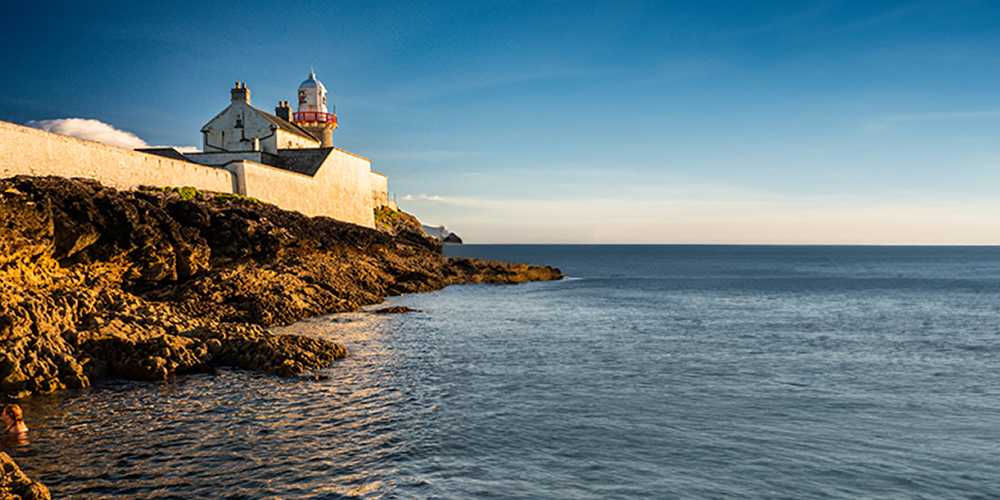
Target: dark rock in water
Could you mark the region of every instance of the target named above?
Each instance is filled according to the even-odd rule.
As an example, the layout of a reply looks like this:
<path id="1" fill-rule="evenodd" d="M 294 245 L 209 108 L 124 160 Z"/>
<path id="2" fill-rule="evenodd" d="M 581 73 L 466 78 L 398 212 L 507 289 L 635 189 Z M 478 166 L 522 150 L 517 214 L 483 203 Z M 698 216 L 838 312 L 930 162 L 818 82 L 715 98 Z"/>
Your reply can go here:
<path id="1" fill-rule="evenodd" d="M 391 306 L 378 309 L 372 311 L 372 313 L 377 314 L 401 314 L 415 312 L 421 312 L 420 310 L 414 309 L 404 306 Z"/>
<path id="2" fill-rule="evenodd" d="M 450 244 L 462 244 L 463 240 L 455 233 L 451 233 L 443 239 L 443 243 Z"/>
<path id="3" fill-rule="evenodd" d="M 47 500 L 51 499 L 51 495 L 47 487 L 40 483 L 34 481 L 27 477 L 13 460 L 7 453 L 0 452 L 0 498 L 13 500 L 17 499 L 24 500 Z"/>
<path id="4" fill-rule="evenodd" d="M 537 266 L 525 264 L 513 264 L 504 262 L 466 258 L 448 258 L 445 270 L 445 279 L 451 284 L 466 283 L 477 283 L 500 284 L 521 283 L 531 281 L 549 281 L 562 279 L 563 275 L 558 268 L 547 266 Z"/>

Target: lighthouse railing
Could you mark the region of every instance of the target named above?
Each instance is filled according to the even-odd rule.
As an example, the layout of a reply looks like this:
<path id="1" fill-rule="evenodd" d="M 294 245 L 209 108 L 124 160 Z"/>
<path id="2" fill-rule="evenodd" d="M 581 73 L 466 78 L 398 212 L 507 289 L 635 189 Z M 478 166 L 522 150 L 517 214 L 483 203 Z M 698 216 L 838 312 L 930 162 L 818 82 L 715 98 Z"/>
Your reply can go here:
<path id="1" fill-rule="evenodd" d="M 336 114 L 323 112 L 305 111 L 303 112 L 297 112 L 293 113 L 293 120 L 296 122 L 323 123 L 328 123 L 337 124 L 337 119 Z"/>

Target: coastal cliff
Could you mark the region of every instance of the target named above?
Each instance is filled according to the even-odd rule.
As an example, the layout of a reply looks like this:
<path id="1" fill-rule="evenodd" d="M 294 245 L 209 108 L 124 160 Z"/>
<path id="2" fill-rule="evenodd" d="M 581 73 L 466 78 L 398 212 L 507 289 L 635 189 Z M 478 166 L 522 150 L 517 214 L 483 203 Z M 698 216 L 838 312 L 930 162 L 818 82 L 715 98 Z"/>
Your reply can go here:
<path id="1" fill-rule="evenodd" d="M 309 217 L 241 196 L 198 192 L 190 188 L 120 191 L 89 180 L 23 176 L 0 180 L 0 396 L 11 398 L 90 385 L 93 380 L 108 377 L 154 381 L 167 380 L 179 374 L 211 371 L 222 365 L 295 377 L 326 366 L 346 354 L 345 346 L 323 339 L 271 333 L 266 327 L 286 325 L 311 316 L 350 311 L 383 301 L 386 296 L 433 290 L 460 283 L 514 283 L 562 278 L 557 268 L 443 257 L 440 243 L 424 236 L 416 219 L 406 213 L 382 209 L 376 215 L 378 231 L 324 217 Z"/>

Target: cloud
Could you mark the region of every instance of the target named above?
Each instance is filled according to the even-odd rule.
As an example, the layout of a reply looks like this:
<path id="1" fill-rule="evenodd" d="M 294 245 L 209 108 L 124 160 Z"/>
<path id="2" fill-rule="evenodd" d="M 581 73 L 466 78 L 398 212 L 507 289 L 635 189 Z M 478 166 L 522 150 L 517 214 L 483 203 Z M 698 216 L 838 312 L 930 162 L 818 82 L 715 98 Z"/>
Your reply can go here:
<path id="1" fill-rule="evenodd" d="M 409 201 L 432 202 L 445 202 L 448 200 L 444 197 L 436 195 L 418 194 L 407 194 L 402 197 L 402 201 Z"/>
<path id="2" fill-rule="evenodd" d="M 1000 117 L 1000 110 L 980 110 L 978 111 L 958 111 L 936 112 L 900 114 L 888 117 L 887 120 L 895 122 L 916 121 L 943 120 L 979 118 L 991 118 Z"/>
<path id="3" fill-rule="evenodd" d="M 956 111 L 927 112 L 917 113 L 906 113 L 884 116 L 865 124 L 865 129 L 873 131 L 882 131 L 895 126 L 902 126 L 908 124 L 915 124 L 927 122 L 934 122 L 964 120 L 985 120 L 1000 118 L 1000 110 L 990 109 L 986 110 Z"/>
<path id="4" fill-rule="evenodd" d="M 437 203 L 450 203 L 453 199 L 443 196 L 439 196 L 435 194 L 403 194 L 403 201 L 425 201 Z"/>
<path id="5" fill-rule="evenodd" d="M 483 199 L 475 210 L 438 203 L 409 207 L 420 220 L 442 222 L 468 242 L 485 243 L 629 243 L 810 244 L 998 244 L 1000 221 L 982 214 L 997 213 L 1000 204 L 990 199 L 955 202 L 916 200 L 890 201 L 851 197 L 804 197 L 800 199 L 750 197 L 738 198 L 691 200 L 610 199 L 564 200 Z"/>
<path id="6" fill-rule="evenodd" d="M 867 17 L 860 18 L 830 30 L 831 33 L 835 33 L 859 31 L 865 30 L 877 27 L 883 24 L 899 20 L 908 17 L 921 11 L 926 11 L 928 7 L 932 7 L 935 5 L 924 2 L 927 6 L 918 2 L 914 4 L 905 5 L 889 9 Z"/>
<path id="7" fill-rule="evenodd" d="M 99 120 L 78 118 L 63 118 L 47 120 L 29 121 L 26 125 L 53 133 L 99 142 L 114 146 L 131 149 L 148 147 L 148 144 L 133 133 L 117 129 L 110 125 Z"/>
<path id="8" fill-rule="evenodd" d="M 118 129 L 107 123 L 92 119 L 74 118 L 63 118 L 57 119 L 30 121 L 25 125 L 53 133 L 88 140 L 99 142 L 110 145 L 129 149 L 146 148 L 173 148 L 182 153 L 194 153 L 201 152 L 201 149 L 195 146 L 183 146 L 161 145 L 150 146 L 147 142 L 130 132 Z"/>
<path id="9" fill-rule="evenodd" d="M 406 194 L 400 198 L 401 201 L 427 205 L 456 206 L 468 208 L 483 207 L 493 206 L 493 201 L 469 197 L 458 197 L 423 194 Z"/>
<path id="10" fill-rule="evenodd" d="M 457 159 L 468 156 L 472 153 L 463 151 L 443 150 L 428 150 L 426 151 L 384 151 L 374 155 L 381 160 L 397 160 L 416 161 L 439 162 Z"/>

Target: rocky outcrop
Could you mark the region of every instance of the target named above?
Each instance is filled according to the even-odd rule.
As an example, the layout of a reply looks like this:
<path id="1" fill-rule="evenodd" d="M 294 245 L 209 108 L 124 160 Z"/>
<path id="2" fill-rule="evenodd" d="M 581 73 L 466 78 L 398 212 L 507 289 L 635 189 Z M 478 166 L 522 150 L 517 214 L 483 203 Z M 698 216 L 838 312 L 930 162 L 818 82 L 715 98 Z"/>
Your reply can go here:
<path id="1" fill-rule="evenodd" d="M 438 226 L 422 225 L 422 229 L 425 235 L 441 242 L 452 244 L 462 244 L 463 242 L 461 238 L 455 233 L 450 231 L 444 226 Z"/>
<path id="2" fill-rule="evenodd" d="M 384 315 L 397 314 L 404 314 L 414 312 L 421 312 L 419 310 L 404 306 L 390 306 L 377 309 L 370 311 L 374 314 Z"/>
<path id="3" fill-rule="evenodd" d="M 258 370 L 285 376 L 299 375 L 326 366 L 347 353 L 344 346 L 328 340 L 270 333 L 266 327 L 287 324 L 315 315 L 358 310 L 392 295 L 433 290 L 457 283 L 510 283 L 562 277 L 557 269 L 442 257 L 441 243 L 424 236 L 416 219 L 402 212 L 384 210 L 377 215 L 381 232 L 319 216 L 311 218 L 240 196 L 157 189 L 118 191 L 87 180 L 50 177 L 18 177 L 0 180 L 0 395 L 10 397 L 88 386 L 94 378 L 113 377 L 153 381 L 167 380 L 180 374 L 211 371 L 220 365 Z"/>
<path id="4" fill-rule="evenodd" d="M 513 264 L 504 262 L 466 258 L 448 258 L 448 264 L 444 271 L 446 281 L 450 284 L 485 283 L 492 284 L 505 284 L 522 283 L 530 281 L 547 281 L 561 279 L 562 275 L 559 269 L 547 266 L 537 266 L 525 264 Z"/>
<path id="5" fill-rule="evenodd" d="M 40 483 L 33 481 L 25 475 L 8 454 L 0 451 L 0 500 L 47 500 L 51 499 L 51 495 L 48 489 Z"/>

